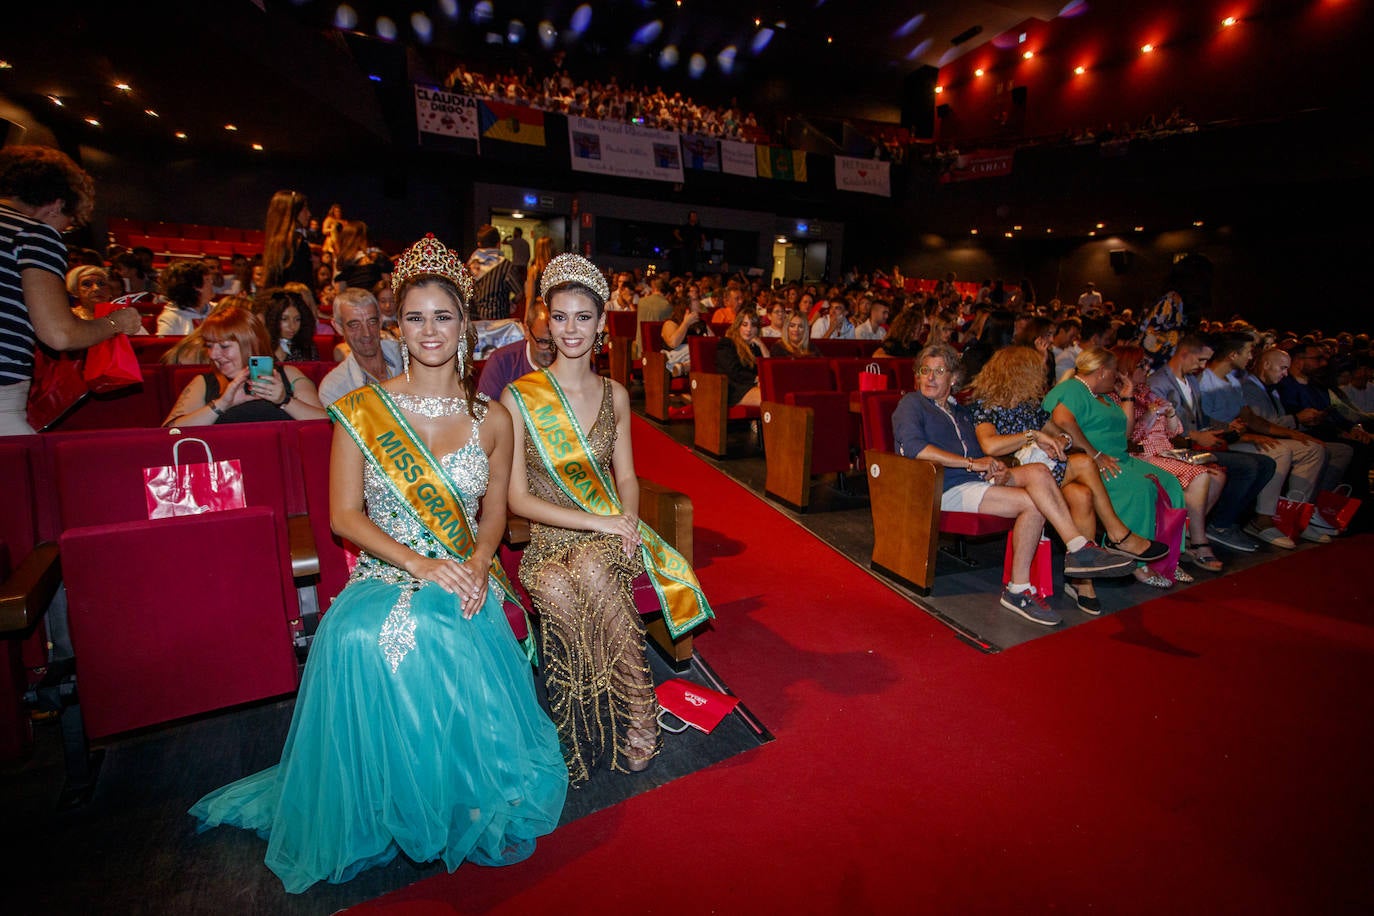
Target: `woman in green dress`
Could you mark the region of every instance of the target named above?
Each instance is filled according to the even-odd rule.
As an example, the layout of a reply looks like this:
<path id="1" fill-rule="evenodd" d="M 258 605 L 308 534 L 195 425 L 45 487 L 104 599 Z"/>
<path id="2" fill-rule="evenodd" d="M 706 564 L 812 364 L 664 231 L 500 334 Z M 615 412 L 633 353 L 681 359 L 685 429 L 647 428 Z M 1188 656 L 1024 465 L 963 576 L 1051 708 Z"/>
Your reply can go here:
<path id="1" fill-rule="evenodd" d="M 1099 468 L 1113 506 L 1121 520 L 1134 532 L 1155 532 L 1156 486 L 1147 475 L 1153 474 L 1166 489 L 1172 507 L 1184 507 L 1184 495 L 1178 479 L 1126 453 L 1133 419 L 1134 387 L 1130 378 L 1117 376 L 1115 355 L 1099 346 L 1082 350 L 1076 361 L 1074 373 L 1054 387 L 1044 398 L 1043 407 L 1051 413 L 1052 422 L 1071 437 L 1074 445 L 1084 450 Z M 1173 583 L 1143 567 L 1136 572 L 1137 579 L 1156 587 L 1167 588 Z"/>

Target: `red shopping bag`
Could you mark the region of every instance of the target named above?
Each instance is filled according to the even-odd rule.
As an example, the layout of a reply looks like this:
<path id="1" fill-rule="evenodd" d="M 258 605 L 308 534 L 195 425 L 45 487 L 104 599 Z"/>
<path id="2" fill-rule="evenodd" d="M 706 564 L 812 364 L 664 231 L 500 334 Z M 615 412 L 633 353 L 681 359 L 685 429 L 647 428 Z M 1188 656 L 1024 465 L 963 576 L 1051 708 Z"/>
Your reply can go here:
<path id="1" fill-rule="evenodd" d="M 1030 583 L 1041 597 L 1048 598 L 1054 594 L 1051 549 L 1049 538 L 1042 533 L 1031 564 Z M 1004 588 L 1012 582 L 1013 540 L 1009 534 L 1005 554 L 1003 580 Z"/>
<path id="2" fill-rule="evenodd" d="M 1273 517 L 1275 526 L 1287 537 L 1296 540 L 1307 527 L 1313 516 L 1316 509 L 1315 504 L 1280 498 L 1277 501 L 1277 508 Z"/>
<path id="3" fill-rule="evenodd" d="M 90 390 L 84 378 L 82 357 L 78 354 L 57 353 L 39 345 L 35 350 L 34 374 L 26 406 L 26 417 L 29 424 L 36 431 L 44 431 L 58 422 L 88 396 Z"/>
<path id="4" fill-rule="evenodd" d="M 1167 491 L 1155 474 L 1147 474 L 1156 486 L 1155 528 L 1154 539 L 1168 545 L 1169 552 L 1165 557 L 1150 564 L 1150 570 L 1172 580 L 1179 564 L 1184 534 L 1187 523 L 1187 508 L 1173 508 Z"/>
<path id="5" fill-rule="evenodd" d="M 173 465 L 145 468 L 143 472 L 149 519 L 191 515 L 246 507 L 242 470 L 238 459 L 215 462 L 209 444 L 197 437 L 177 440 L 172 450 Z M 206 463 L 182 464 L 179 459 L 179 448 L 190 441 L 204 447 L 207 459 Z"/>
<path id="6" fill-rule="evenodd" d="M 104 393 L 143 383 L 143 376 L 135 353 L 127 335 L 118 334 L 114 337 L 91 346 L 87 351 L 84 370 L 84 377 L 92 392 Z M 110 303 L 100 303 L 95 306 L 95 317 L 100 318 L 120 307 Z"/>
<path id="7" fill-rule="evenodd" d="M 660 724 L 665 730 L 676 733 L 683 731 L 689 726 L 708 734 L 738 705 L 739 699 L 676 677 L 661 684 L 654 690 L 661 709 Z M 677 729 L 661 720 L 664 711 L 686 723 Z"/>
<path id="8" fill-rule="evenodd" d="M 870 362 L 858 376 L 858 387 L 860 391 L 878 391 L 887 390 L 889 381 L 888 376 L 877 362 Z"/>
<path id="9" fill-rule="evenodd" d="M 1316 509 L 1329 526 L 1341 532 L 1345 531 L 1353 520 L 1361 505 L 1361 500 L 1352 497 L 1350 484 L 1342 484 L 1335 489 L 1319 492 L 1316 497 Z"/>

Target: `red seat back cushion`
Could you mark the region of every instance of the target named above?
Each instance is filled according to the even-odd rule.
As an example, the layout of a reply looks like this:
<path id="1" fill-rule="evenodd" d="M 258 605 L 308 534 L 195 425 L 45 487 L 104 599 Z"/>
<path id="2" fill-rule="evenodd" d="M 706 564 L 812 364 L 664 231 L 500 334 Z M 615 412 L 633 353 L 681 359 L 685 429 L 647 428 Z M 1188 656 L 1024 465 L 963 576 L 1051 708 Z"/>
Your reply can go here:
<path id="1" fill-rule="evenodd" d="M 73 645 L 80 662 L 82 712 L 88 736 L 95 738 L 290 692 L 296 688 L 296 663 L 283 600 L 281 576 L 270 574 L 282 564 L 283 551 L 272 512 L 263 507 L 198 516 L 71 529 L 60 539 Z"/>

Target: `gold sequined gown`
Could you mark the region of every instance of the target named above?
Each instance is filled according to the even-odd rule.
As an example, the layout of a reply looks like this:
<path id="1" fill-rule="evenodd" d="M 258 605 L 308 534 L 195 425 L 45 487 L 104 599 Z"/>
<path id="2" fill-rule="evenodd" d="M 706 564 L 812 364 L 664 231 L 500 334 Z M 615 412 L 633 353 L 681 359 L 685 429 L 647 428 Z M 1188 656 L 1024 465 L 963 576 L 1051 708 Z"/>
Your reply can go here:
<path id="1" fill-rule="evenodd" d="M 657 707 L 644 649 L 644 628 L 633 602 L 632 583 L 644 570 L 641 556 L 626 557 L 620 537 L 531 523 L 531 538 L 520 563 L 520 579 L 535 604 L 540 623 L 542 660 L 551 711 L 561 739 L 570 780 L 574 786 L 586 780 L 597 763 L 605 760 L 613 770 L 628 771 L 628 764 L 647 762 L 658 750 Z M 610 382 L 606 379 L 601 406 L 591 429 L 585 436 L 591 453 L 602 466 L 609 468 L 617 435 Z M 579 509 L 550 477 L 530 436 L 525 438 L 525 462 L 530 493 L 561 507 Z"/>

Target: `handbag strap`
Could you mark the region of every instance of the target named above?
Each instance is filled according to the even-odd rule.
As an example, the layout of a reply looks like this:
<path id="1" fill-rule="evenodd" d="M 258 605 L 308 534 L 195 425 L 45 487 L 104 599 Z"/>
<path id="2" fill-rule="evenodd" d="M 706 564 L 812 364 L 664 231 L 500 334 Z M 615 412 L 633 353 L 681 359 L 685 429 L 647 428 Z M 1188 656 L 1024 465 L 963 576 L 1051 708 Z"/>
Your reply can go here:
<path id="1" fill-rule="evenodd" d="M 1163 486 L 1157 475 L 1151 473 L 1146 475 L 1151 480 L 1152 480 L 1157 490 L 1157 495 L 1167 501 L 1169 501 L 1169 496 L 1168 492 Z"/>
<path id="2" fill-rule="evenodd" d="M 199 443 L 204 449 L 206 454 L 207 463 L 213 466 L 214 462 L 213 455 L 210 446 L 205 440 L 195 437 L 185 437 L 179 439 L 174 443 L 172 451 L 173 462 L 174 466 L 180 467 L 179 450 L 182 445 L 189 442 Z"/>
<path id="3" fill-rule="evenodd" d="M 869 362 L 864 370 L 867 373 L 880 375 L 884 374 L 882 369 L 877 362 Z"/>

